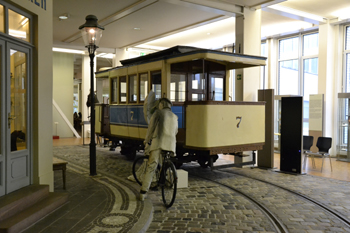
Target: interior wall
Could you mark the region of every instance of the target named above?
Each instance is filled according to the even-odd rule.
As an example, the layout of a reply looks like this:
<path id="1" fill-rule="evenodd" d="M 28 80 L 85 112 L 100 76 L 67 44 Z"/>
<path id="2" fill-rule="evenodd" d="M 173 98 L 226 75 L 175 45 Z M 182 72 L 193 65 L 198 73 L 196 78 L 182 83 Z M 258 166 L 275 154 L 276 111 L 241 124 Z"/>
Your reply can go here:
<path id="1" fill-rule="evenodd" d="M 54 52 L 53 55 L 53 99 L 57 104 L 60 108 L 71 124 L 73 125 L 73 98 L 74 78 L 73 80 L 74 72 L 74 54 L 62 53 Z M 72 137 L 73 133 L 68 125 L 54 106 L 53 111 L 53 119 L 52 124 L 53 130 L 53 134 L 63 138 L 68 137 Z M 56 128 L 56 122 L 58 123 Z"/>

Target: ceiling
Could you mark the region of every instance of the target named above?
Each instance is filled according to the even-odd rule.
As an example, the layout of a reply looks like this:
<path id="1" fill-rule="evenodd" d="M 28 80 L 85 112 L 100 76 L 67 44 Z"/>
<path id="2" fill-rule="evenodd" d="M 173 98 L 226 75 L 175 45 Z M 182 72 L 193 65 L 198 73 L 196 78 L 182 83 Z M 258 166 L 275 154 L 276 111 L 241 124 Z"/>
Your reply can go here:
<path id="1" fill-rule="evenodd" d="M 114 53 L 115 49 L 132 48 L 138 47 L 163 49 L 178 45 L 185 45 L 214 49 L 235 43 L 235 16 L 242 15 L 243 11 L 262 9 L 262 24 L 261 33 L 262 37 L 269 37 L 291 31 L 303 30 L 328 22 L 342 22 L 347 21 L 350 5 L 350 0 L 228 0 L 73 0 L 53 0 L 53 32 L 54 47 L 79 49 L 84 50 L 84 44 L 79 31 L 79 26 L 85 23 L 85 17 L 90 14 L 97 16 L 99 24 L 105 27 L 98 51 Z M 68 14 L 69 18 L 65 20 L 59 20 L 58 15 Z M 313 15 L 321 16 L 321 19 L 314 19 Z M 290 8 L 295 11 L 289 13 Z"/>

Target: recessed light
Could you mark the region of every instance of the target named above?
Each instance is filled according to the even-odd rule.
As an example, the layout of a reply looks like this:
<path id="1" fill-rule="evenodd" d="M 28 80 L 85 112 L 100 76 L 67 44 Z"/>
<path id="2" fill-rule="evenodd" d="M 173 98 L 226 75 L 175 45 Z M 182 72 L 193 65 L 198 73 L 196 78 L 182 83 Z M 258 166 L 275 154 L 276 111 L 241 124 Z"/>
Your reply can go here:
<path id="1" fill-rule="evenodd" d="M 134 30 L 141 30 L 141 28 L 135 27 Z"/>
<path id="2" fill-rule="evenodd" d="M 209 33 L 208 31 L 207 35 L 211 35 L 210 31 Z"/>

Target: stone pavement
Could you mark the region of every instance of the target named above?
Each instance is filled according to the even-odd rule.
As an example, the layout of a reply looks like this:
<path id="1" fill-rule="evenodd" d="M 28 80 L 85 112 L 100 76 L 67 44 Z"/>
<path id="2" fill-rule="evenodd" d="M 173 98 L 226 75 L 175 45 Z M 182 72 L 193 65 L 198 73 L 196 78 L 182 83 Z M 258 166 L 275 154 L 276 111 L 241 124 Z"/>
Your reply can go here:
<path id="1" fill-rule="evenodd" d="M 97 147 L 97 166 L 98 176 L 90 177 L 88 169 L 89 165 L 89 146 L 62 146 L 54 148 L 54 156 L 68 161 L 67 182 L 67 191 L 70 195 L 68 204 L 31 227 L 26 232 L 151 232 L 163 233 L 188 232 L 275 232 L 274 228 L 258 207 L 246 198 L 219 183 L 238 189 L 251 195 L 265 205 L 282 219 L 291 232 L 317 233 L 322 232 L 350 232 L 349 228 L 313 205 L 286 192 L 269 185 L 237 175 L 223 172 L 200 168 L 196 162 L 185 164 L 182 168 L 189 172 L 188 188 L 179 189 L 174 205 L 167 210 L 162 203 L 160 191 L 150 191 L 146 202 L 141 202 L 136 199 L 140 187 L 126 178 L 131 174 L 132 161 L 127 160 L 118 150 L 114 152 L 102 147 Z M 236 168 L 224 170 L 262 179 L 287 187 L 314 198 L 318 201 L 326 204 L 350 219 L 350 187 L 349 182 L 335 180 L 306 175 L 299 176 L 258 169 L 243 169 Z M 64 191 L 62 187 L 61 172 L 55 173 L 55 191 L 60 192 Z M 205 180 L 199 177 L 206 177 L 216 182 Z"/>

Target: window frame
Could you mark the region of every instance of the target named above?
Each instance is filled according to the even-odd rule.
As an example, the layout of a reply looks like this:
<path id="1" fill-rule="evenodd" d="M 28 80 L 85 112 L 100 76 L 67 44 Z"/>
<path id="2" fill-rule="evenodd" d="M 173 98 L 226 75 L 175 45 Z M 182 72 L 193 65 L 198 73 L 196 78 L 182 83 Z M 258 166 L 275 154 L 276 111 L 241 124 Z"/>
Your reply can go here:
<path id="1" fill-rule="evenodd" d="M 127 97 L 128 95 L 127 102 L 130 103 L 137 103 L 139 97 L 138 88 L 139 90 L 138 83 L 138 75 L 136 74 L 131 74 L 127 76 Z M 134 77 L 136 78 L 135 83 L 136 81 L 136 88 L 133 90 L 136 91 L 136 96 L 135 101 L 133 100 L 132 99 L 131 84 L 131 78 L 132 78 Z"/>
<path id="2" fill-rule="evenodd" d="M 120 87 L 119 89 L 119 81 L 118 77 L 114 77 L 112 78 L 111 79 L 110 84 L 112 88 L 111 89 L 111 101 L 109 101 L 113 104 L 118 104 L 119 102 L 119 93 L 120 95 L 119 91 Z M 115 80 L 117 85 L 116 89 L 117 89 L 115 92 L 114 87 L 114 82 Z M 116 100 L 114 99 L 114 95 L 116 91 Z"/>
<path id="3" fill-rule="evenodd" d="M 344 33 L 343 39 L 344 37 L 343 46 L 343 73 L 342 88 L 342 92 L 347 93 L 347 91 L 350 92 L 350 74 L 347 78 L 347 72 L 348 68 L 350 71 L 350 44 L 348 49 L 346 49 L 347 41 L 347 29 L 349 29 L 349 38 L 350 36 L 350 24 L 346 24 L 348 25 L 344 25 L 343 33 Z M 347 57 L 349 54 L 349 61 L 348 63 Z M 350 43 L 350 37 L 349 39 L 349 45 Z M 349 87 L 348 87 L 347 83 L 349 83 Z M 349 68 L 348 66 L 349 63 Z M 349 82 L 348 81 L 349 78 Z"/>
<path id="4" fill-rule="evenodd" d="M 138 102 L 140 103 L 144 103 L 145 100 L 150 91 L 150 87 L 149 82 L 150 84 L 149 77 L 149 73 L 147 72 L 142 72 L 144 73 L 139 73 L 138 76 L 138 93 L 139 91 L 138 98 Z M 146 87 L 147 93 L 145 93 L 145 96 L 143 100 L 141 100 L 141 77 L 142 75 L 146 75 L 147 83 L 147 89 Z"/>
<path id="5" fill-rule="evenodd" d="M 159 99 L 162 98 L 162 70 L 153 70 L 155 71 L 150 71 L 149 83 L 149 87 L 150 89 L 148 90 L 151 90 L 155 92 L 155 99 Z M 159 72 L 160 76 L 160 79 L 161 83 L 156 85 L 160 85 L 161 89 L 160 90 L 160 98 L 157 98 L 157 95 L 156 90 L 153 90 L 153 80 L 154 74 L 158 74 Z"/>
<path id="6" fill-rule="evenodd" d="M 120 76 L 119 78 L 118 85 L 119 89 L 118 93 L 119 93 L 118 97 L 120 105 L 121 104 L 126 104 L 128 100 L 128 89 L 127 76 Z M 121 95 L 125 93 L 120 92 L 122 91 L 121 88 L 121 83 L 124 81 L 126 84 L 125 96 L 126 100 L 124 101 L 120 98 L 125 97 Z"/>
<path id="7" fill-rule="evenodd" d="M 34 39 L 33 24 L 34 26 L 33 20 L 33 16 L 30 14 L 10 4 L 5 2 L 1 2 L 2 7 L 3 5 L 4 13 L 3 19 L 4 21 L 4 32 L 0 32 L 3 36 L 11 38 L 11 40 L 16 40 L 21 43 L 23 44 L 27 44 L 28 45 L 33 46 L 34 41 L 33 37 Z M 29 41 L 26 41 L 10 35 L 9 32 L 9 13 L 8 11 L 9 9 L 29 19 L 28 23 L 29 27 Z"/>

